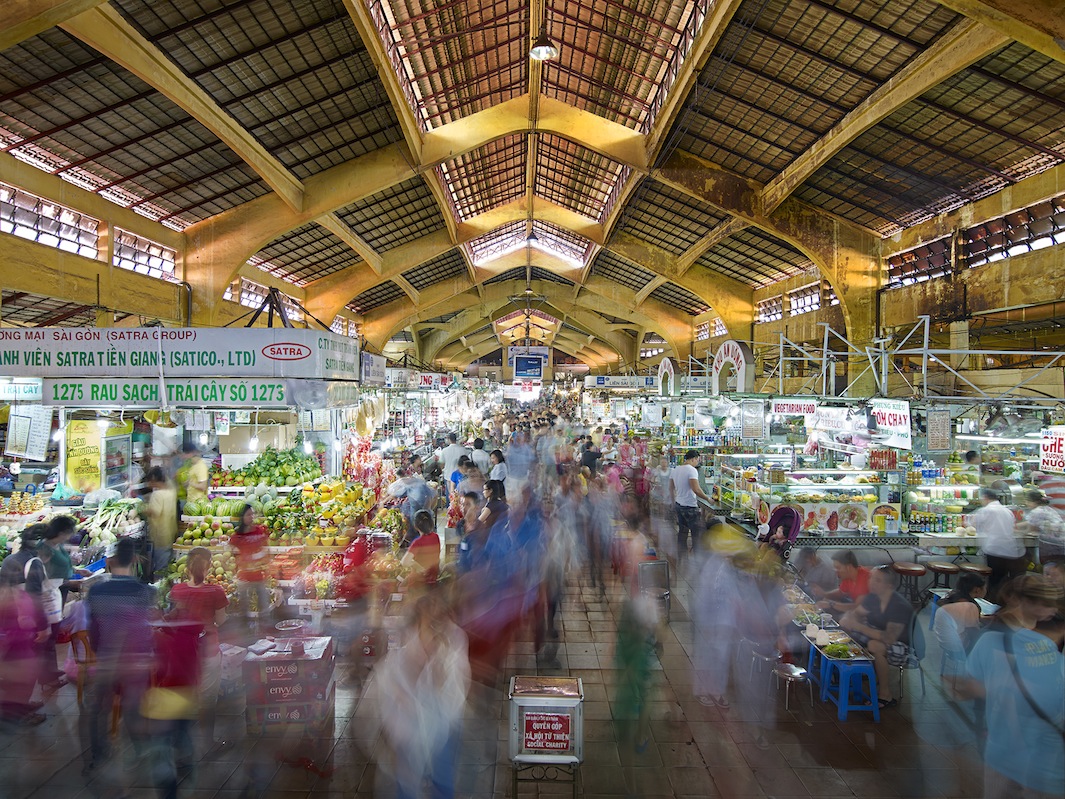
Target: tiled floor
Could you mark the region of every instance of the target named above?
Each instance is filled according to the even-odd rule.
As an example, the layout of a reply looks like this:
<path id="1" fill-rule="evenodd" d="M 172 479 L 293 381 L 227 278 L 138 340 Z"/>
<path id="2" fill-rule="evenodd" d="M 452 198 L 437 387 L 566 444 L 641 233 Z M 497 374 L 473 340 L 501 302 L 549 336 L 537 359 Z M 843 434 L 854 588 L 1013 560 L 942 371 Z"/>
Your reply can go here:
<path id="1" fill-rule="evenodd" d="M 685 609 L 691 586 L 682 578 L 674 590 L 672 621 L 662 636 L 650 711 L 651 741 L 639 755 L 630 743 L 620 742 L 613 714 L 618 674 L 612 667 L 615 618 L 621 604 L 621 589 L 614 585 L 603 597 L 598 590 L 571 584 L 561 612 L 560 672 L 581 677 L 585 686 L 585 761 L 581 770 L 583 796 L 702 797 L 979 797 L 982 793 L 981 767 L 970 725 L 941 694 L 935 674 L 939 660 L 935 650 L 926 656 L 927 692 L 922 699 L 917 673 L 907 674 L 907 696 L 898 708 L 885 711 L 879 725 L 865 716 L 838 723 L 833 710 L 817 701 L 812 709 L 804 689 L 792 695 L 791 711 L 784 711 L 782 689 L 777 696 L 776 722 L 768 732 L 768 750 L 755 745 L 743 706 L 724 711 L 702 705 L 691 696 L 691 660 L 693 628 Z M 381 711 L 373 700 L 372 677 L 364 685 L 352 668 L 345 668 L 337 692 L 336 719 L 332 735 L 313 739 L 245 738 L 242 716 L 232 711 L 219 720 L 219 729 L 236 742 L 231 748 L 206 754 L 180 785 L 179 795 L 191 799 L 260 796 L 290 798 L 388 796 L 387 780 L 378 779 L 376 763 L 384 756 L 377 723 Z M 87 799 L 91 797 L 154 797 L 147 762 L 133 763 L 127 751 L 107 773 L 82 778 L 77 705 L 72 685 L 67 687 L 44 709 L 50 720 L 33 730 L 0 734 L 0 799 Z M 507 708 L 501 688 L 472 697 L 460 757 L 459 796 L 510 796 L 510 773 L 506 754 Z M 519 633 L 507 661 L 507 674 L 533 672 L 537 665 L 530 636 Z M 520 797 L 567 795 L 567 785 L 522 785 Z M 278 760 L 311 762 L 314 770 Z M 776 692 L 767 679 L 765 691 Z"/>

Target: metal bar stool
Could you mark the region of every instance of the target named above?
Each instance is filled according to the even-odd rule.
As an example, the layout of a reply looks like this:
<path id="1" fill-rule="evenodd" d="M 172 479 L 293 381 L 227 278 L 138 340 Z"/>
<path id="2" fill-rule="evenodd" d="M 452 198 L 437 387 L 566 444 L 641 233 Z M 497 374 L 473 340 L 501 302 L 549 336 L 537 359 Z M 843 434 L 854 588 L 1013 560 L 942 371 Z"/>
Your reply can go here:
<path id="1" fill-rule="evenodd" d="M 914 562 L 895 562 L 891 564 L 892 570 L 901 577 L 900 593 L 905 597 L 916 607 L 922 607 L 924 603 L 918 585 L 918 579 L 927 573 L 925 566 Z"/>
<path id="2" fill-rule="evenodd" d="M 957 565 L 961 573 L 973 573 L 982 576 L 985 580 L 989 578 L 992 572 L 991 568 L 984 564 L 967 562 L 965 563 L 958 563 Z"/>
<path id="3" fill-rule="evenodd" d="M 813 683 L 807 670 L 794 664 L 781 662 L 774 667 L 773 671 L 778 691 L 781 679 L 785 681 L 785 711 L 789 710 L 790 696 L 790 688 L 793 683 L 806 683 L 808 687 L 811 708 L 814 706 L 813 691 Z"/>
<path id="4" fill-rule="evenodd" d="M 763 664 L 767 664 L 772 668 L 782 660 L 782 654 L 776 650 L 766 650 L 760 647 L 754 642 L 747 639 L 741 639 L 741 645 L 747 647 L 751 653 L 751 662 L 749 672 L 749 679 L 752 681 L 756 665 L 760 673 Z"/>
<path id="5" fill-rule="evenodd" d="M 941 588 L 951 589 L 950 581 L 952 576 L 958 574 L 960 570 L 959 565 L 954 563 L 939 561 L 927 561 L 924 565 L 933 575 L 933 582 L 928 587 L 928 591 Z"/>

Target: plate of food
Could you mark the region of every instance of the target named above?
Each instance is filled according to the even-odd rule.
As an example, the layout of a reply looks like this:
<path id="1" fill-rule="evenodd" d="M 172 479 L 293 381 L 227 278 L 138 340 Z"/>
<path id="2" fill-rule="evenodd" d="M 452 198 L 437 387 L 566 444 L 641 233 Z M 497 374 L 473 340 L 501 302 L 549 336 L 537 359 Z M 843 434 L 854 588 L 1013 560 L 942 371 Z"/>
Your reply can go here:
<path id="1" fill-rule="evenodd" d="M 842 505 L 839 510 L 839 528 L 846 530 L 857 530 L 865 526 L 867 521 L 867 509 L 862 505 L 855 504 L 854 503 Z"/>
<path id="2" fill-rule="evenodd" d="M 841 643 L 831 643 L 821 648 L 823 655 L 832 659 L 852 659 L 854 655 L 851 649 L 847 644 Z"/>

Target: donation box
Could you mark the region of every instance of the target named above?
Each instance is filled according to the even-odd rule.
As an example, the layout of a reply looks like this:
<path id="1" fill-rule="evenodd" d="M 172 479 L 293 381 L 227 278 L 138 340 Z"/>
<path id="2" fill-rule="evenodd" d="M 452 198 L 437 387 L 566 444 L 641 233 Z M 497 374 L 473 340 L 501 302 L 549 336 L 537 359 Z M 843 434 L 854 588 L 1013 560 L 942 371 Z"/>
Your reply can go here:
<path id="1" fill-rule="evenodd" d="M 583 759 L 583 688 L 580 678 L 525 676 L 514 676 L 510 682 L 510 712 L 509 757 L 515 763 L 580 764 Z"/>

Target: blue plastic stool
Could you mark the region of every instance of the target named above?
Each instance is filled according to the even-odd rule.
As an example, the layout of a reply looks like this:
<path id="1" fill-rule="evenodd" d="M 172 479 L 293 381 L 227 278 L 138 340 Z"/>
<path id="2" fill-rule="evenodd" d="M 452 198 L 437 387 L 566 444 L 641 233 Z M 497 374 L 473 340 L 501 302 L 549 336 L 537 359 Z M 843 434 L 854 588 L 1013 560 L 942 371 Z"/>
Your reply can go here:
<path id="1" fill-rule="evenodd" d="M 874 720 L 879 723 L 880 717 L 875 671 L 872 663 L 868 661 L 848 661 L 823 658 L 828 664 L 823 676 L 823 696 L 838 706 L 838 720 L 845 721 L 850 710 L 872 711 Z M 863 675 L 867 681 L 867 688 L 863 691 L 862 684 Z M 838 677 L 838 684 L 832 685 L 832 679 L 834 675 Z"/>
<path id="2" fill-rule="evenodd" d="M 826 701 L 827 697 L 828 677 L 830 659 L 824 656 L 815 645 L 811 642 L 809 649 L 807 668 L 808 678 L 813 684 L 818 686 L 821 701 Z"/>

